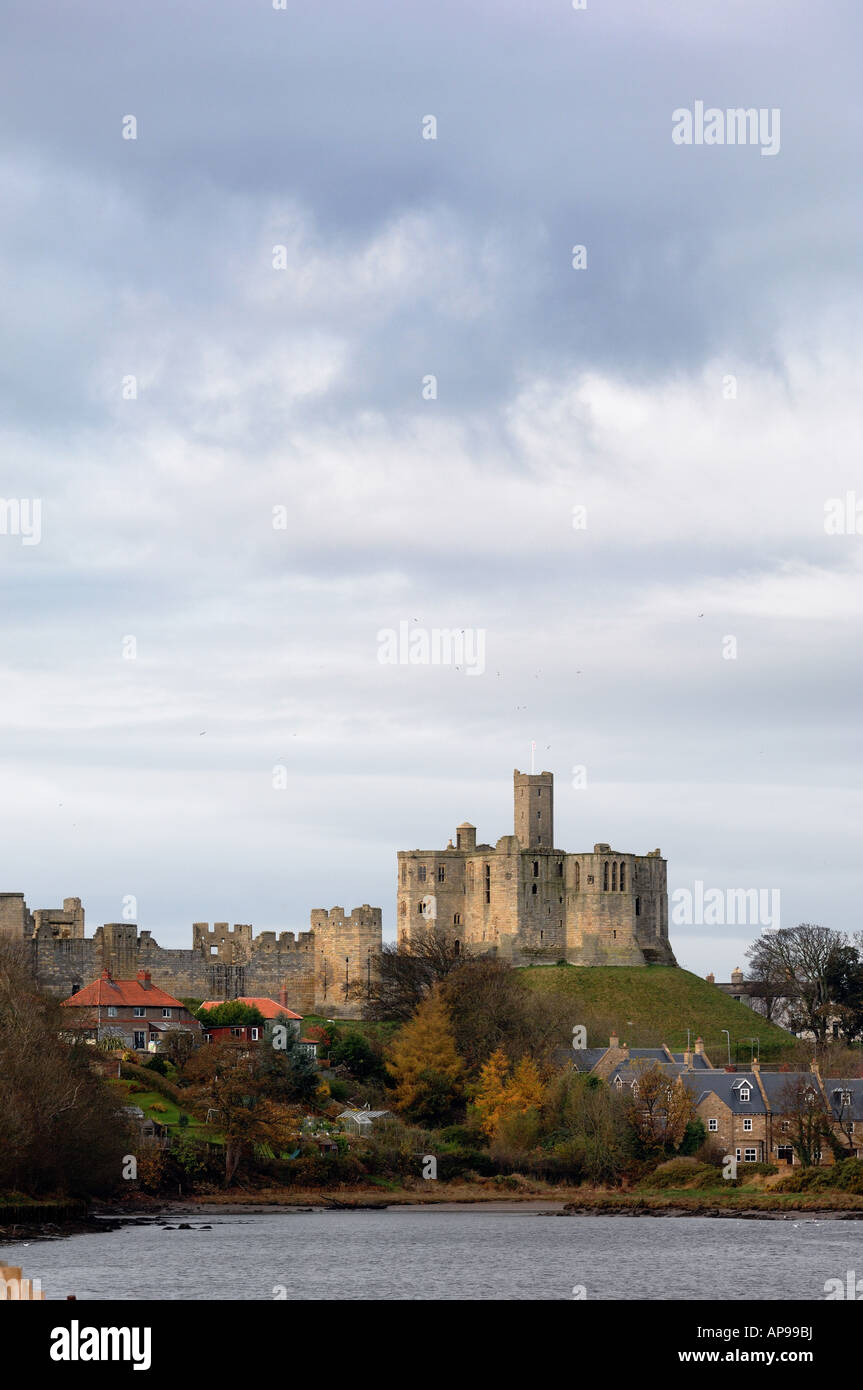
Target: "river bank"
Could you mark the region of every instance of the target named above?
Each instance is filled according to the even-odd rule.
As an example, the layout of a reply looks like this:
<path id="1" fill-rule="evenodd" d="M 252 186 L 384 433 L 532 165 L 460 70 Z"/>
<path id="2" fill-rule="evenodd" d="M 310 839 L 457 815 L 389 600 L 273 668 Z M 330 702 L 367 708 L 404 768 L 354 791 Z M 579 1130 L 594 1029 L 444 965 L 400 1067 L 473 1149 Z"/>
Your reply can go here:
<path id="1" fill-rule="evenodd" d="M 424 1189 L 408 1188 L 383 1192 L 380 1188 L 367 1187 L 330 1192 L 319 1189 L 267 1189 L 258 1191 L 192 1195 L 175 1198 L 135 1196 L 134 1200 L 104 1201 L 92 1204 L 30 1204 L 24 1220 L 0 1221 L 0 1245 L 110 1231 L 124 1225 L 177 1223 L 178 1228 L 206 1216 L 376 1211 L 430 1206 L 445 1212 L 478 1210 L 561 1216 L 679 1217 L 781 1221 L 785 1219 L 863 1221 L 863 1197 L 847 1194 L 774 1194 L 768 1191 L 734 1191 L 726 1193 L 640 1192 L 557 1187 L 544 1190 L 503 1191 L 498 1187 L 459 1183 L 435 1184 Z M 56 1219 L 60 1209 L 68 1213 L 67 1219 Z"/>

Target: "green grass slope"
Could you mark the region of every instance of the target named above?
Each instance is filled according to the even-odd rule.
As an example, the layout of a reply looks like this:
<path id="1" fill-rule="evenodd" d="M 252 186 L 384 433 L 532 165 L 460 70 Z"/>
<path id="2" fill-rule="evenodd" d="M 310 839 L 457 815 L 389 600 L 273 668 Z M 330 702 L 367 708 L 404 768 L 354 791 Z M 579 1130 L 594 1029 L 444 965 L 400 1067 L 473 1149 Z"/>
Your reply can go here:
<path id="1" fill-rule="evenodd" d="M 693 1043 L 699 1035 L 714 1066 L 727 1063 L 728 1041 L 721 1030 L 728 1029 L 731 1036 L 731 1060 L 742 1065 L 752 1057 L 751 1038 L 759 1038 L 761 1062 L 780 1062 L 795 1044 L 794 1037 L 696 975 L 679 968 L 663 966 L 633 967 L 584 967 L 568 966 L 528 966 L 520 972 L 529 988 L 563 994 L 572 1000 L 572 1024 L 583 1024 L 588 1030 L 588 1046 L 607 1046 L 610 1032 L 616 1030 L 621 1040 L 633 1047 L 656 1047 L 664 1043 L 676 1052 L 685 1048 L 688 1028 Z"/>

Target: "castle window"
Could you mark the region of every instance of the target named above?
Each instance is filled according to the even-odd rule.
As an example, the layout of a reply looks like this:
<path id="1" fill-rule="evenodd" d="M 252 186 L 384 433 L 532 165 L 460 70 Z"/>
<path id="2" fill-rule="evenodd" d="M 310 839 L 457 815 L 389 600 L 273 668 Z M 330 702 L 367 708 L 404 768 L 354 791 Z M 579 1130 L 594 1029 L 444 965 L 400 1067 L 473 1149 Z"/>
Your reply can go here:
<path id="1" fill-rule="evenodd" d="M 616 861 L 612 866 L 612 878 L 611 882 L 612 890 L 616 891 L 618 884 L 618 867 Z"/>
<path id="2" fill-rule="evenodd" d="M 490 865 L 486 864 L 484 867 L 485 889 L 485 901 L 488 905 L 490 902 Z"/>
<path id="3" fill-rule="evenodd" d="M 455 913 L 453 917 L 453 925 L 460 925 L 460 913 Z"/>
<path id="4" fill-rule="evenodd" d="M 426 865 L 421 863 L 418 867 L 418 882 L 426 882 Z"/>
<path id="5" fill-rule="evenodd" d="M 474 884 L 474 867 L 471 862 L 468 866 L 467 879 L 469 888 L 473 890 Z"/>
<path id="6" fill-rule="evenodd" d="M 531 888 L 531 892 L 533 896 L 537 894 L 537 885 L 534 883 Z"/>
<path id="7" fill-rule="evenodd" d="M 457 938 L 454 943 L 454 953 L 456 956 L 460 955 L 460 942 Z"/>
<path id="8" fill-rule="evenodd" d="M 564 867 L 562 860 L 557 862 L 556 868 L 558 877 L 563 877 L 563 873 Z"/>
<path id="9" fill-rule="evenodd" d="M 625 891 L 625 864 L 621 862 L 620 867 L 620 892 Z"/>
<path id="10" fill-rule="evenodd" d="M 542 941 L 544 937 L 544 933 L 541 929 L 540 934 L 540 940 Z"/>
<path id="11" fill-rule="evenodd" d="M 577 892 L 580 888 L 580 866 L 577 862 L 575 865 L 575 888 Z"/>
<path id="12" fill-rule="evenodd" d="M 542 815 L 541 811 L 536 811 L 537 820 L 541 820 L 541 815 Z"/>
<path id="13" fill-rule="evenodd" d="M 635 902 L 635 914 L 637 917 L 641 915 L 641 902 L 640 897 L 636 897 Z"/>
<path id="14" fill-rule="evenodd" d="M 417 911 L 418 915 L 423 915 L 423 902 L 424 901 L 420 900 L 417 905 Z"/>
<path id="15" fill-rule="evenodd" d="M 603 866 L 603 890 L 607 892 L 609 885 L 609 866 L 607 860 Z"/>
<path id="16" fill-rule="evenodd" d="M 437 875 L 438 882 L 445 882 L 445 866 L 441 865 L 438 866 Z"/>
<path id="17" fill-rule="evenodd" d="M 406 904 L 404 900 L 400 904 L 400 915 L 402 916 L 406 915 Z"/>
<path id="18" fill-rule="evenodd" d="M 533 877 L 536 878 L 539 876 L 539 861 L 533 861 Z"/>
<path id="19" fill-rule="evenodd" d="M 401 865 L 401 883 L 405 885 L 406 879 L 406 864 L 403 862 Z"/>

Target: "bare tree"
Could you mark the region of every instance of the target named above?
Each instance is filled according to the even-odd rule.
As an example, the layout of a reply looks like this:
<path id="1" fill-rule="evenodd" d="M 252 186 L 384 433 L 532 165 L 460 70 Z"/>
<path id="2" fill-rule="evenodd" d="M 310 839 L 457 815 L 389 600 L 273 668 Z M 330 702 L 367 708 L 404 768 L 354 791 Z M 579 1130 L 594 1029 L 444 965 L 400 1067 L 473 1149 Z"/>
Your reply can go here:
<path id="1" fill-rule="evenodd" d="M 794 1031 L 811 1031 L 819 1045 L 824 1043 L 830 1023 L 837 983 L 853 964 L 856 953 L 842 934 L 817 925 L 803 923 L 795 927 L 761 935 L 747 953 L 754 985 L 760 990 L 759 997 L 775 999 L 782 995 L 788 1002 L 788 1019 Z"/>
<path id="2" fill-rule="evenodd" d="M 441 928 L 417 928 L 406 945 L 385 944 L 379 954 L 372 957 L 370 982 L 355 984 L 354 995 L 362 1005 L 363 1016 L 368 1019 L 407 1021 L 435 985 L 472 958 L 465 946 Z"/>
<path id="3" fill-rule="evenodd" d="M 782 1129 L 802 1166 L 807 1167 L 818 1166 L 824 1144 L 830 1144 L 833 1137 L 833 1116 L 822 1094 L 816 1075 L 808 1076 L 792 1076 L 782 1088 L 777 1098 L 777 1111 Z"/>

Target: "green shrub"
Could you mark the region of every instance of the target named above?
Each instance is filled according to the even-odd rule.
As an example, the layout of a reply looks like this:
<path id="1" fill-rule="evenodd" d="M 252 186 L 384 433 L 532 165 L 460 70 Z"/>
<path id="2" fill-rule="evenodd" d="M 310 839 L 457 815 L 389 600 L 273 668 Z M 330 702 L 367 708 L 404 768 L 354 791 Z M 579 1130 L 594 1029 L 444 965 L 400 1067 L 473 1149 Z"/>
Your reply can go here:
<path id="1" fill-rule="evenodd" d="M 130 1080 L 137 1085 L 138 1090 L 148 1091 L 153 1089 L 180 1106 L 185 1103 L 179 1087 L 165 1078 L 157 1071 L 150 1070 L 135 1063 L 123 1062 L 120 1066 L 121 1077 Z"/>
<path id="2" fill-rule="evenodd" d="M 167 1075 L 168 1067 L 166 1060 L 159 1055 L 155 1055 L 143 1065 L 145 1070 L 156 1072 L 163 1077 Z"/>

